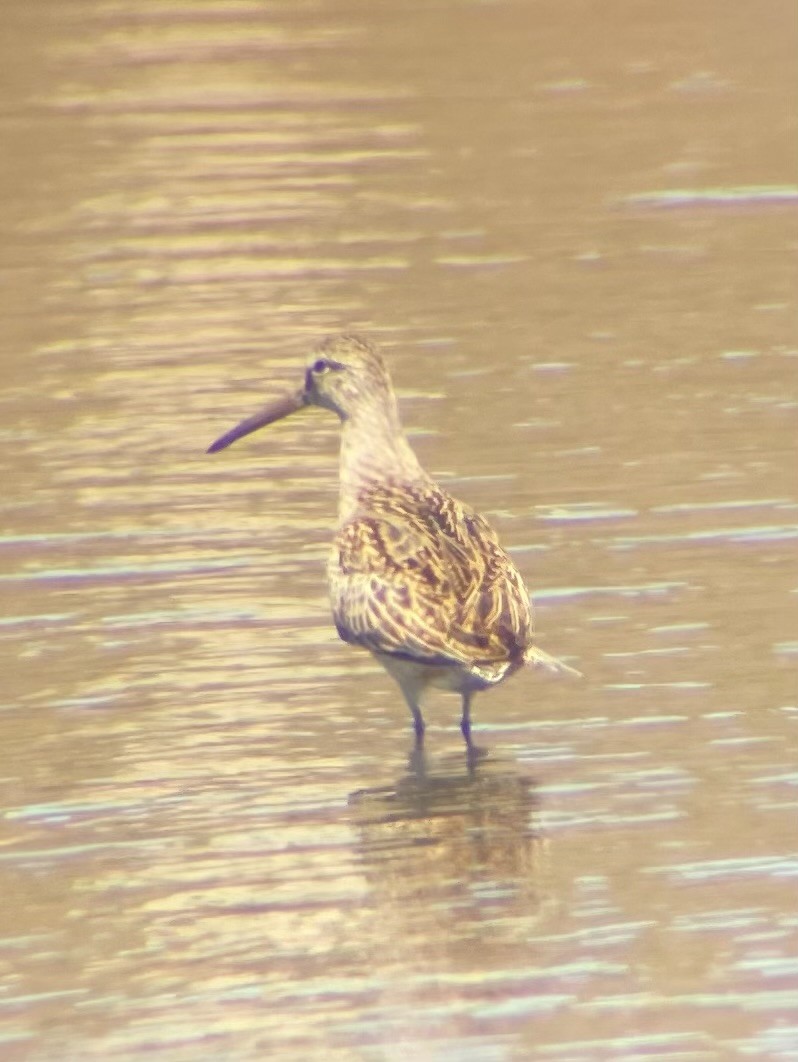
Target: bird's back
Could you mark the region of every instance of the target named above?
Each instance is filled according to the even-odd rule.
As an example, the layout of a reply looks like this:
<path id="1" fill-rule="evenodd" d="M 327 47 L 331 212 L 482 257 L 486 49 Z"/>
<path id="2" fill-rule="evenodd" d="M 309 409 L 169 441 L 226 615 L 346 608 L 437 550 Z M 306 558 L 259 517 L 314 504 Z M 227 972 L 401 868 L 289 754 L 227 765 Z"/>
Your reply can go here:
<path id="1" fill-rule="evenodd" d="M 365 487 L 359 495 L 356 511 L 342 524 L 334 540 L 329 563 L 330 592 L 336 625 L 342 638 L 376 652 L 405 657 L 421 663 L 459 666 L 491 683 L 522 664 L 533 639 L 533 620 L 529 596 L 518 572 L 485 519 L 432 483 L 420 484 L 382 482 Z"/>

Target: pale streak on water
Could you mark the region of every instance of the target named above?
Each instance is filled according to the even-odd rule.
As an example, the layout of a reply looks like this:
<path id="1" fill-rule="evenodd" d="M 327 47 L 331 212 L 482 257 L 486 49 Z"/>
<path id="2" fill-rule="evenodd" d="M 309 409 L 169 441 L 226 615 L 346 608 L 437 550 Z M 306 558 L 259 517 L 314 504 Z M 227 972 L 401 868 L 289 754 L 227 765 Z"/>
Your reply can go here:
<path id="1" fill-rule="evenodd" d="M 4 1059 L 304 1059 L 625 1060 L 798 1059 L 798 581 L 795 89 L 796 25 L 792 5 L 614 5 L 436 3 L 412 8 L 353 2 L 8 2 L 4 7 L 0 273 L 3 499 L 0 647 L 0 1053 Z M 335 426 L 319 415 L 295 419 L 210 459 L 202 451 L 215 436 L 289 382 L 316 337 L 342 328 L 370 330 L 388 349 L 420 455 L 446 485 L 490 515 L 536 590 L 541 640 L 587 673 L 582 685 L 525 675 L 476 703 L 478 738 L 491 754 L 470 773 L 462 757 L 454 703 L 443 695 L 431 704 L 428 760 L 412 762 L 407 714 L 388 678 L 336 641 L 324 600 L 323 561 L 335 510 Z"/>

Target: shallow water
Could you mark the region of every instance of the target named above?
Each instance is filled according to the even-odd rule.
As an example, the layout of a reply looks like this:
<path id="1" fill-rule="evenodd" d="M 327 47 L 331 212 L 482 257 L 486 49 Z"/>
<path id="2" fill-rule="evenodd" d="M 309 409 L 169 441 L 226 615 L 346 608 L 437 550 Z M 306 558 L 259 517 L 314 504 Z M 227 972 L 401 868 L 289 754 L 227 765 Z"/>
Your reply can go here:
<path id="1" fill-rule="evenodd" d="M 796 423 L 798 416 L 794 11 L 785 1 L 752 6 L 438 2 L 414 8 L 365 3 L 41 2 L 8 5 L 2 47 L 5 235 L 0 247 L 3 481 L 0 745 L 0 1053 L 5 1059 L 266 1058 L 516 1060 L 798 1058 L 798 633 Z M 336 506 L 336 424 L 310 411 L 209 458 L 208 442 L 294 379 L 317 337 L 340 329 L 368 331 L 386 347 L 416 449 L 445 486 L 489 515 L 533 588 L 542 644 L 585 671 L 581 684 L 527 673 L 475 701 L 475 737 L 489 755 L 471 767 L 462 754 L 455 698 L 432 696 L 426 757 L 412 757 L 409 716 L 389 678 L 335 638 L 322 571 Z"/>

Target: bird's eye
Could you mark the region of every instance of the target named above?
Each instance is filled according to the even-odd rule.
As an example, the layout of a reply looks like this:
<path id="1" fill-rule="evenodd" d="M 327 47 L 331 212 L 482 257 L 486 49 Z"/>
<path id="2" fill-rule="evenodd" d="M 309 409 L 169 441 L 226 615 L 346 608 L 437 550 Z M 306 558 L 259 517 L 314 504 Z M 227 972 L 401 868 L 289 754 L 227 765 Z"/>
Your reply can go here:
<path id="1" fill-rule="evenodd" d="M 325 359 L 321 358 L 316 360 L 312 366 L 312 372 L 317 375 L 320 375 L 328 371 L 331 367 L 330 362 Z"/>

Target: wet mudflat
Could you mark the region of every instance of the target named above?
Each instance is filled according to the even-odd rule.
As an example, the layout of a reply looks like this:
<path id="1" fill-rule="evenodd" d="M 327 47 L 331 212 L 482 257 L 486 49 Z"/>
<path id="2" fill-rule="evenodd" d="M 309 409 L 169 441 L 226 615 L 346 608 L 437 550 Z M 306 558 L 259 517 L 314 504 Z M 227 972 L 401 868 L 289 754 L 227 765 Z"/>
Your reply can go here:
<path id="1" fill-rule="evenodd" d="M 50 3 L 10 5 L 2 46 L 7 83 L 2 106 L 4 239 L 0 248 L 2 503 L 0 594 L 0 1056 L 11 1059 L 541 1059 L 798 1059 L 798 474 L 794 463 L 798 405 L 798 175 L 795 160 L 795 13 L 787 2 L 734 10 L 713 5 L 429 4 L 415 10 L 362 3 Z M 210 458 L 210 440 L 294 380 L 315 340 L 338 330 L 365 330 L 385 346 L 418 454 L 443 484 L 491 518 L 534 591 L 542 644 L 586 672 L 580 684 L 525 673 L 474 702 L 475 738 L 489 753 L 474 766 L 463 757 L 455 697 L 431 697 L 426 755 L 413 755 L 409 716 L 396 689 L 376 665 L 337 641 L 325 600 L 324 559 L 336 511 L 336 424 L 316 411 L 298 416 Z"/>

